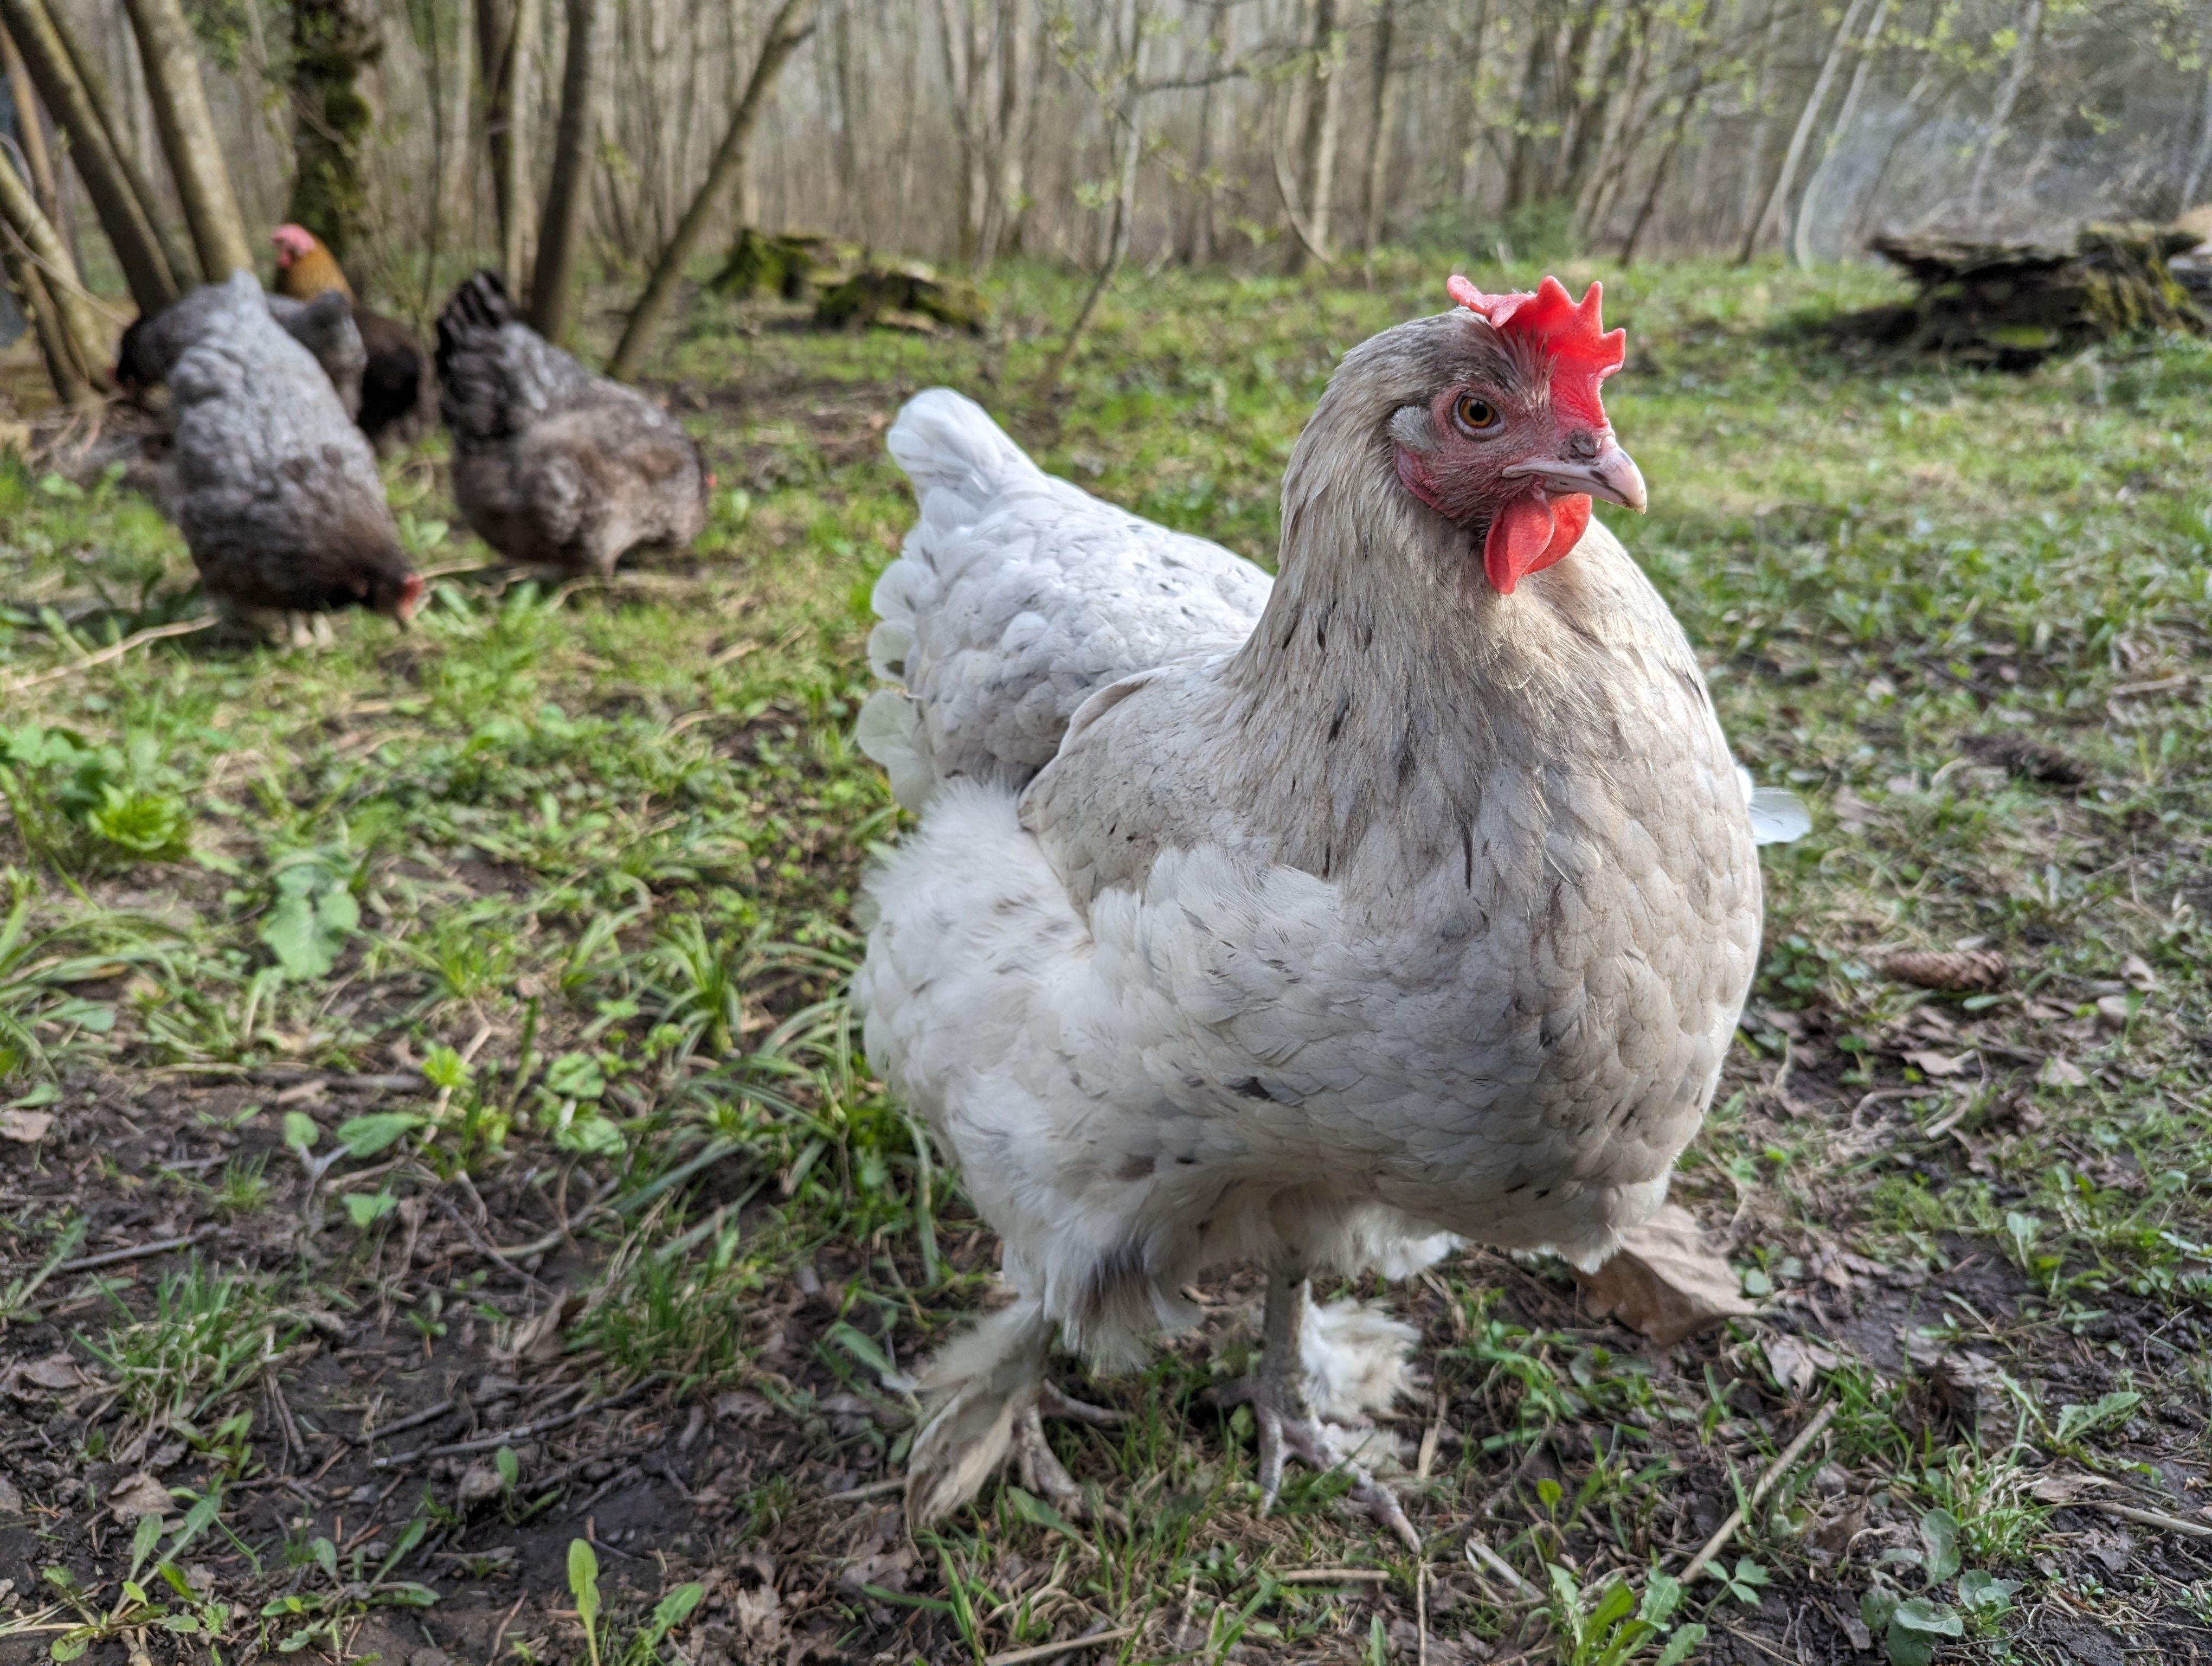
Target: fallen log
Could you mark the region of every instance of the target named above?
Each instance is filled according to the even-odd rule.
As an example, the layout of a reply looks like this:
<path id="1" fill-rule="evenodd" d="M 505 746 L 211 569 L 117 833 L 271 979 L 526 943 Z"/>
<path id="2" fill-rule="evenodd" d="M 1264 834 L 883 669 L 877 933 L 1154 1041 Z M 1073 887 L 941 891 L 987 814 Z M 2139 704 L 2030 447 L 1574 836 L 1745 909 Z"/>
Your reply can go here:
<path id="1" fill-rule="evenodd" d="M 933 270 L 917 264 L 866 266 L 823 292 L 816 307 L 815 323 L 827 328 L 877 325 L 932 333 L 942 325 L 981 333 L 989 316 L 987 300 L 973 284 L 939 277 Z"/>
<path id="2" fill-rule="evenodd" d="M 811 299 L 819 287 L 839 281 L 851 255 L 825 234 L 807 233 L 768 233 L 748 227 L 740 230 L 720 271 L 708 283 L 713 292 L 743 298 L 771 293 L 793 302 Z"/>
<path id="3" fill-rule="evenodd" d="M 2156 333 L 2212 334 L 2212 323 L 2172 263 L 2202 235 L 2165 225 L 2092 223 L 2081 228 L 2070 246 L 2034 242 L 2002 243 L 1929 234 L 1894 234 L 1876 238 L 1869 246 L 1912 279 L 1919 294 L 1909 303 L 1872 309 L 1838 321 L 1839 334 L 1913 352 L 1940 354 L 1963 364 L 2019 370 L 2101 342 Z"/>

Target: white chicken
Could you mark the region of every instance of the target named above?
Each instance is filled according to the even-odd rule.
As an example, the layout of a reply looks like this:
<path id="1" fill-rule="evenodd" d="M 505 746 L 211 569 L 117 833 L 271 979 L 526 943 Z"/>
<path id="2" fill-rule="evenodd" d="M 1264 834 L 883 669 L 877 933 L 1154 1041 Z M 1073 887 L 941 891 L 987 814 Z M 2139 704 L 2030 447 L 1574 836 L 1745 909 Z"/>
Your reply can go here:
<path id="1" fill-rule="evenodd" d="M 1534 295 L 1486 295 L 1453 278 L 1454 309 L 1390 329 L 1346 356 L 1295 449 L 1284 479 L 1279 579 L 1212 543 L 1161 529 L 1042 473 L 972 402 L 942 389 L 914 398 L 888 441 L 920 496 L 920 520 L 876 587 L 872 660 L 890 683 L 862 711 L 859 739 L 921 824 L 867 885 L 867 956 L 855 984 L 871 1061 L 928 1121 L 1003 1243 L 1012 1304 L 947 1347 L 923 1373 L 931 1412 L 910 1456 L 907 1518 L 917 1526 L 959 1505 L 1013 1451 L 1028 1483 L 1073 1508 L 1080 1496 L 1043 1438 L 1042 1415 L 1085 1412 L 1044 1383 L 1054 1333 L 1102 1367 L 1134 1365 L 1152 1336 L 1194 1317 L 1182 1289 L 1206 1266 L 1251 1258 L 1269 1269 L 1260 1371 L 1216 1396 L 1251 1404 L 1270 1502 L 1288 1456 L 1348 1470 L 1362 1503 L 1411 1542 L 1396 1498 L 1361 1462 L 1357 1426 L 1403 1387 L 1412 1329 L 1358 1303 L 1312 1304 L 1310 1273 L 1409 1274 L 1466 1239 L 1597 1262 L 1655 1208 L 1710 1099 L 1753 970 L 1762 911 L 1752 806 L 1682 630 L 1619 542 L 1589 517 L 1591 496 L 1642 510 L 1645 485 L 1606 422 L 1598 386 L 1624 359 L 1624 332 L 1601 333 L 1597 285 L 1577 305 L 1549 277 Z"/>

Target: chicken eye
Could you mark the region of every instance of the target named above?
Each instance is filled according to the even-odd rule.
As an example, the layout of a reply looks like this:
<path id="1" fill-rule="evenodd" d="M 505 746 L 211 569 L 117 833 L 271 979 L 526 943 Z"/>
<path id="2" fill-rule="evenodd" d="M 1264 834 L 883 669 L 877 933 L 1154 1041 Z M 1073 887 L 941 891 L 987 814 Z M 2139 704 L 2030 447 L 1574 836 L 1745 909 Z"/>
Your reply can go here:
<path id="1" fill-rule="evenodd" d="M 1487 401 L 1472 394 L 1462 394 L 1455 403 L 1453 413 L 1455 423 L 1471 435 L 1483 434 L 1495 429 L 1502 420 L 1497 408 Z"/>

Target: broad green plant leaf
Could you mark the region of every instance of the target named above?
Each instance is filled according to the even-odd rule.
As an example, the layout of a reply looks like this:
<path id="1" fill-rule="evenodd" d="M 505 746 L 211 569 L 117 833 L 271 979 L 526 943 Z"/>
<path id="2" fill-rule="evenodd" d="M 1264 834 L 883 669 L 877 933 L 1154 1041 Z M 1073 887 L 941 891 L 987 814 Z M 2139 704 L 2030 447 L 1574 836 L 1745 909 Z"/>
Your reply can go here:
<path id="1" fill-rule="evenodd" d="M 1957 1521 L 1947 1510 L 1934 1508 L 1924 1513 L 1919 1523 L 1919 1531 L 1927 1549 L 1924 1568 L 1929 1584 L 1939 1585 L 1956 1576 L 1961 1565 L 1958 1546 L 1959 1529 Z"/>
<path id="2" fill-rule="evenodd" d="M 341 1124 L 336 1134 L 350 1156 L 358 1158 L 369 1157 L 381 1152 L 423 1123 L 426 1119 L 417 1115 L 401 1112 L 384 1112 L 356 1116 Z"/>

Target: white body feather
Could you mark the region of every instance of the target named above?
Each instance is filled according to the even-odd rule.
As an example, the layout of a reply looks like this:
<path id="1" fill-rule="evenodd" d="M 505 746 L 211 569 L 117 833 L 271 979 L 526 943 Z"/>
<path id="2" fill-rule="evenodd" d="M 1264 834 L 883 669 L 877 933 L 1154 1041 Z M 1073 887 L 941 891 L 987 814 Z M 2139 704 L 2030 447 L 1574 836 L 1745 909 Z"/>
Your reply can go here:
<path id="1" fill-rule="evenodd" d="M 872 1061 L 930 1121 L 1006 1249 L 1006 1274 L 1025 1305 L 1096 1359 L 1130 1362 L 1151 1333 L 1188 1318 L 1179 1287 L 1208 1263 L 1293 1251 L 1313 1265 L 1402 1276 L 1468 1237 L 1595 1262 L 1662 1199 L 1672 1160 L 1702 1116 L 1741 1006 L 1758 941 L 1759 895 L 1747 800 L 1685 642 L 1656 595 L 1602 527 L 1514 599 L 1424 591 L 1463 553 L 1395 488 L 1346 483 L 1365 456 L 1330 444 L 1331 405 L 1316 415 L 1286 487 L 1285 587 L 1218 545 L 1159 529 L 1042 475 L 973 404 L 934 390 L 902 413 L 890 446 L 921 497 L 919 523 L 877 587 L 872 660 L 891 681 L 863 710 L 859 739 L 922 825 L 870 880 L 869 952 L 855 987 Z M 1316 1401 L 1346 1415 L 1396 1390 L 1401 1349 L 1358 1314 L 1308 1326 Z M 1293 586 L 1291 538 L 1362 549 L 1361 562 L 1310 562 Z M 1399 614 L 1376 564 L 1402 546 L 1412 576 Z M 1463 697 L 1493 686 L 1510 721 Z M 1565 629 L 1551 610 L 1606 621 Z"/>

